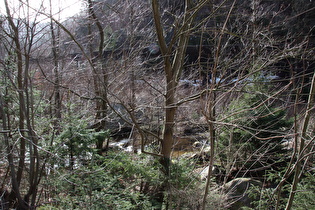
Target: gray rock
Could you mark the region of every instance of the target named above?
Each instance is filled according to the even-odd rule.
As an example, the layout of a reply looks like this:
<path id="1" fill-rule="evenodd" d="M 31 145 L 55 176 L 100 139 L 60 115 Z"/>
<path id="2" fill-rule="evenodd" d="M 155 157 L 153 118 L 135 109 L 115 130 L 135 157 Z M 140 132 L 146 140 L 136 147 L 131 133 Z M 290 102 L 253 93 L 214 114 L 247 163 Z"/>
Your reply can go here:
<path id="1" fill-rule="evenodd" d="M 205 167 L 200 173 L 200 179 L 203 181 L 207 179 L 209 170 L 209 166 Z M 221 175 L 222 173 L 222 172 L 219 168 L 218 166 L 213 166 L 212 169 L 212 176 L 216 177 L 217 176 Z"/>
<path id="2" fill-rule="evenodd" d="M 249 193 L 259 193 L 260 189 L 259 191 L 252 190 L 258 187 L 259 190 L 262 186 L 262 184 L 260 181 L 252 179 L 253 178 L 237 178 L 227 183 L 223 186 L 223 192 L 226 193 L 227 197 L 228 209 L 233 210 L 237 210 L 244 206 L 251 207 L 251 202 L 255 200 L 249 196 Z"/>

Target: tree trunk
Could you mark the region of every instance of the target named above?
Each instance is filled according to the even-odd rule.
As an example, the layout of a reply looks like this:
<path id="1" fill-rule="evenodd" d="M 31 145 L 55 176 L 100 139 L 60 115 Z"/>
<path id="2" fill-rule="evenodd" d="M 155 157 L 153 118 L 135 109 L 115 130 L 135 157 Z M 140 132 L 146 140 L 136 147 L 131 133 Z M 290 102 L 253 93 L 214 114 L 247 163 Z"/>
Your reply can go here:
<path id="1" fill-rule="evenodd" d="M 99 38 L 98 51 L 96 57 L 94 57 L 93 47 L 90 44 L 90 52 L 92 63 L 92 67 L 94 78 L 94 83 L 96 102 L 96 112 L 95 119 L 98 125 L 96 129 L 98 131 L 105 129 L 105 118 L 107 115 L 107 107 L 108 109 L 107 100 L 107 86 L 108 81 L 107 74 L 105 66 L 105 60 L 103 50 L 104 52 L 104 30 L 100 22 L 95 13 L 94 8 L 94 3 L 90 0 L 88 0 L 88 7 L 89 19 L 93 21 L 96 25 L 98 30 Z M 96 144 L 96 148 L 99 154 L 102 154 L 103 143 L 105 139 L 99 139 Z M 92 33 L 91 28 L 90 26 L 89 32 L 90 36 Z"/>
<path id="2" fill-rule="evenodd" d="M 23 82 L 23 69 L 22 50 L 19 39 L 19 29 L 15 24 L 11 15 L 9 7 L 7 0 L 4 1 L 5 4 L 7 19 L 12 30 L 12 37 L 15 47 L 15 51 L 17 58 L 17 83 L 19 103 L 19 130 L 21 131 L 22 137 L 20 139 L 20 143 L 19 160 L 17 173 L 15 174 L 14 164 L 12 158 L 12 153 L 11 149 L 12 149 L 10 144 L 7 144 L 8 150 L 8 160 L 10 164 L 11 174 L 12 185 L 13 191 L 12 190 L 13 199 L 17 198 L 18 202 L 18 206 L 22 208 L 26 208 L 27 204 L 22 200 L 19 189 L 25 165 L 25 154 L 26 144 L 25 139 L 23 136 L 24 129 L 25 113 L 26 110 L 25 107 L 24 89 Z"/>
<path id="3" fill-rule="evenodd" d="M 17 209 L 28 209 L 35 205 L 37 193 L 37 188 L 39 181 L 39 156 L 37 148 L 37 139 L 36 134 L 33 129 L 34 120 L 33 117 L 33 105 L 31 81 L 29 77 L 29 65 L 30 53 L 33 45 L 35 22 L 32 26 L 28 19 L 24 22 L 23 41 L 20 40 L 20 25 L 14 22 L 14 20 L 11 14 L 7 0 L 5 0 L 5 5 L 8 23 L 11 30 L 12 30 L 11 37 L 14 44 L 14 48 L 16 59 L 17 81 L 13 86 L 17 87 L 19 110 L 19 124 L 18 128 L 20 136 L 19 141 L 19 154 L 18 152 L 19 159 L 17 172 L 15 172 L 15 168 L 13 160 L 13 147 L 10 143 L 7 135 L 5 135 L 5 139 L 8 151 L 8 161 L 10 166 L 12 185 L 11 200 L 16 201 L 17 199 Z M 27 191 L 23 201 L 20 191 L 20 186 L 24 173 L 25 175 L 26 142 L 26 138 L 29 143 L 29 152 L 30 166 L 28 169 L 29 187 L 24 190 Z M 6 128 L 6 118 L 4 114 L 3 123 L 4 128 Z M 2 107 L 1 113 L 5 114 Z M 3 106 L 4 104 L 3 99 L 1 99 Z M 31 203 L 29 203 L 30 199 L 32 195 Z M 28 12 L 28 7 L 25 11 Z M 14 83 L 16 81 L 10 80 Z"/>
<path id="4" fill-rule="evenodd" d="M 53 109 L 54 125 L 57 135 L 60 131 L 60 121 L 62 116 L 61 115 L 61 109 L 62 105 L 60 89 L 60 75 L 59 68 L 60 70 L 59 57 L 59 26 L 57 29 L 57 33 L 56 35 L 53 20 L 51 20 L 50 23 L 50 30 L 52 38 L 52 51 L 54 67 L 54 102 Z M 50 0 L 50 14 L 52 14 L 52 3 Z"/>
<path id="5" fill-rule="evenodd" d="M 23 201 L 20 191 L 19 182 L 18 182 L 14 163 L 12 151 L 13 147 L 10 143 L 8 133 L 4 132 L 3 134 L 4 138 L 4 142 L 7 149 L 7 157 L 9 165 L 11 182 L 12 188 L 10 196 L 10 202 L 14 203 L 13 202 L 17 199 L 18 205 L 21 209 L 28 209 L 28 204 Z M 9 133 L 9 130 L 7 126 L 7 115 L 4 110 L 4 107 L 7 107 L 4 102 L 2 94 L 0 92 L 0 111 L 2 119 L 2 126 L 4 131 L 8 130 Z"/>
<path id="6" fill-rule="evenodd" d="M 171 173 L 170 169 L 172 148 L 174 143 L 174 132 L 176 111 L 177 109 L 176 93 L 178 82 L 181 76 L 184 60 L 186 53 L 189 37 L 191 24 L 193 20 L 193 16 L 188 11 L 191 4 L 189 0 L 185 0 L 185 9 L 181 27 L 180 28 L 180 33 L 174 33 L 172 39 L 174 42 L 167 45 L 163 32 L 163 28 L 161 20 L 161 15 L 159 9 L 159 4 L 157 0 L 152 0 L 152 8 L 156 32 L 161 53 L 164 60 L 164 72 L 166 80 L 165 101 L 165 109 L 164 113 L 165 115 L 163 132 L 162 133 L 161 151 L 162 157 L 160 161 L 162 166 L 162 170 L 165 176 L 165 180 L 161 187 L 160 192 L 161 190 L 160 202 L 162 202 L 164 196 L 162 193 L 170 189 L 169 185 L 169 181 Z M 166 209 L 168 209 L 171 205 L 171 196 L 170 191 L 167 192 Z M 172 58 L 172 52 L 175 46 L 175 55 Z M 172 45 L 177 44 L 177 46 Z"/>

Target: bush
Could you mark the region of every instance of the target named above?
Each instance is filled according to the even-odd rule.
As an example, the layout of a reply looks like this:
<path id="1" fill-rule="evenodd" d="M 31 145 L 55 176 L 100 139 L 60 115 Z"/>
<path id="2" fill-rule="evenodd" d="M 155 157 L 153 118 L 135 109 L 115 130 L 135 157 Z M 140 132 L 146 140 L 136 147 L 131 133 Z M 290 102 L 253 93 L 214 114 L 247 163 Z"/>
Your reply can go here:
<path id="1" fill-rule="evenodd" d="M 300 210 L 309 209 L 315 209 L 315 199 L 314 201 L 315 195 L 315 174 L 313 173 L 314 174 L 309 173 L 305 178 L 304 177 L 300 183 L 299 183 L 296 195 L 294 200 L 292 209 Z"/>
<path id="2" fill-rule="evenodd" d="M 220 159 L 225 162 L 233 162 L 236 160 L 237 165 L 241 166 L 245 163 L 251 167 L 262 167 L 257 162 L 270 163 L 268 164 L 278 161 L 286 155 L 282 155 L 287 152 L 281 144 L 282 140 L 286 140 L 282 136 L 288 134 L 293 123 L 293 119 L 288 119 L 285 110 L 277 108 L 267 96 L 267 90 L 265 89 L 258 88 L 259 91 L 255 90 L 255 86 L 249 86 L 247 91 L 231 102 L 225 114 L 226 115 L 225 122 L 235 126 L 223 126 L 219 135 L 219 151 L 224 151 L 219 153 Z"/>
<path id="3" fill-rule="evenodd" d="M 44 208 L 81 209 L 153 209 L 161 205 L 157 199 L 157 196 L 160 192 L 161 186 L 165 177 L 162 175 L 158 161 L 151 157 L 146 155 L 136 155 L 119 151 L 109 151 L 107 156 L 103 157 L 96 154 L 89 160 L 88 164 L 82 165 L 70 171 L 67 167 L 61 167 L 47 177 L 47 183 L 49 187 L 50 196 L 54 203 Z M 196 187 L 196 181 L 195 177 L 191 175 L 192 167 L 187 161 L 179 161 L 172 164 L 172 173 L 170 182 L 172 187 L 171 192 L 174 192 L 172 200 L 177 201 L 183 199 L 181 194 L 176 194 L 175 192 L 185 191 L 186 195 L 192 195 L 188 192 Z M 192 205 L 187 203 L 184 199 L 180 206 Z"/>
<path id="4" fill-rule="evenodd" d="M 143 180 L 148 181 L 147 176 L 154 183 L 158 177 L 154 176 L 155 172 L 155 169 L 141 164 L 142 158 L 135 159 L 131 155 L 120 152 L 119 153 L 109 152 L 107 157 L 101 157 L 96 155 L 91 159 L 87 165 L 83 165 L 74 170 L 67 170 L 67 168 L 60 168 L 47 178 L 51 195 L 55 203 L 54 207 L 66 209 L 85 209 L 89 208 L 96 209 L 151 209 L 150 195 L 143 192 L 142 193 L 140 187 Z"/>

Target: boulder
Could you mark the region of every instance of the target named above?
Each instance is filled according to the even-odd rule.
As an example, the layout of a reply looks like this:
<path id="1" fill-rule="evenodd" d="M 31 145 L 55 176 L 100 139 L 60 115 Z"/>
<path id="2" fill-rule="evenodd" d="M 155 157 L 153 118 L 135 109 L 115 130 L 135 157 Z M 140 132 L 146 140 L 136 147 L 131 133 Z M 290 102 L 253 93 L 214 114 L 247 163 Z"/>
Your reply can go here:
<path id="1" fill-rule="evenodd" d="M 203 164 L 208 162 L 210 158 L 210 147 L 204 147 L 202 151 L 198 151 L 187 154 L 185 157 L 192 160 L 196 161 L 197 164 Z"/>
<path id="2" fill-rule="evenodd" d="M 223 175 L 223 172 L 220 170 L 219 166 L 215 166 L 215 164 L 212 168 L 212 176 L 217 178 L 218 176 Z M 205 167 L 200 173 L 200 179 L 203 181 L 207 179 L 209 170 L 209 166 Z"/>
<path id="3" fill-rule="evenodd" d="M 253 197 L 248 195 L 251 193 L 259 193 L 262 186 L 262 184 L 260 181 L 250 178 L 236 178 L 227 183 L 223 186 L 223 191 L 227 196 L 226 200 L 228 204 L 228 209 L 233 210 L 237 210 L 242 208 L 240 207 L 252 207 L 251 202 L 256 200 L 252 198 Z M 258 188 L 260 190 L 255 190 Z M 255 196 L 258 197 L 259 199 L 259 196 Z"/>

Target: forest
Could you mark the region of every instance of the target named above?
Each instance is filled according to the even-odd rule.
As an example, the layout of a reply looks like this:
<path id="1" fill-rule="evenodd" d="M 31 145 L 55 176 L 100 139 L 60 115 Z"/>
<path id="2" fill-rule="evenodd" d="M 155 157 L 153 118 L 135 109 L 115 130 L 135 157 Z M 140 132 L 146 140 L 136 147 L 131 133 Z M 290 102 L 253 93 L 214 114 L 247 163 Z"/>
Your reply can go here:
<path id="1" fill-rule="evenodd" d="M 31 0 L 2 0 L 3 4 L 0 13 L 0 209 L 32 209 L 46 210 L 65 209 L 118 209 L 208 210 L 229 209 L 293 210 L 315 209 L 315 0 L 79 0 L 75 3 L 82 5 L 79 13 L 65 17 L 63 9 L 55 0 L 38 0 L 34 6 Z"/>

